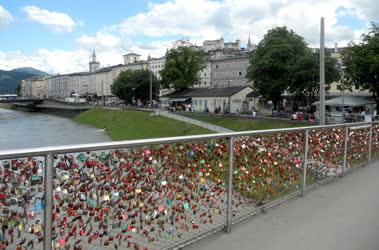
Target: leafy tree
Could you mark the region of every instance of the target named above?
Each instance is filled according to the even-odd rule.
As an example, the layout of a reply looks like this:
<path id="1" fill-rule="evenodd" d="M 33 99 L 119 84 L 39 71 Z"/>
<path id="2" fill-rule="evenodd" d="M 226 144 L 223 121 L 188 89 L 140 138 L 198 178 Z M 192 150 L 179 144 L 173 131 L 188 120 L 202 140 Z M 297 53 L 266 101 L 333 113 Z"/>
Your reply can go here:
<path id="1" fill-rule="evenodd" d="M 292 82 L 289 88 L 289 91 L 294 94 L 300 96 L 307 96 L 312 104 L 319 94 L 320 86 L 319 82 L 320 76 L 319 72 L 320 72 L 319 64 L 320 60 L 320 51 L 318 50 L 311 52 L 309 49 L 306 54 L 302 57 L 294 64 L 292 69 L 293 73 L 292 78 Z M 326 89 L 330 88 L 330 84 L 340 79 L 340 74 L 339 69 L 337 64 L 337 60 L 331 57 L 330 53 L 325 53 L 325 83 Z"/>
<path id="2" fill-rule="evenodd" d="M 130 70 L 122 71 L 114 81 L 111 87 L 112 93 L 126 103 L 132 103 L 134 98 L 141 101 L 146 104 L 149 100 L 150 96 L 150 74 L 152 74 L 153 95 L 153 99 L 157 98 L 159 91 L 159 82 L 155 76 L 152 72 L 148 70 L 141 69 L 139 70 Z"/>
<path id="3" fill-rule="evenodd" d="M 352 43 L 349 48 L 346 49 L 343 54 L 343 61 L 346 67 L 345 74 L 345 79 L 348 84 L 352 86 L 354 84 L 364 90 L 367 90 L 371 92 L 375 101 L 377 105 L 377 109 L 379 109 L 379 27 L 377 23 L 372 23 L 368 34 L 362 34 L 362 41 L 358 44 Z"/>
<path id="4" fill-rule="evenodd" d="M 183 90 L 191 87 L 195 84 L 199 82 L 200 78 L 198 72 L 205 67 L 205 53 L 199 50 L 196 50 L 190 47 L 180 47 L 169 50 L 166 54 L 166 60 L 164 69 L 160 73 L 162 77 L 161 83 L 163 87 L 168 88 L 173 88 L 176 90 Z"/>
<path id="5" fill-rule="evenodd" d="M 292 79 L 294 72 L 293 66 L 299 60 L 307 54 L 307 44 L 305 43 L 303 38 L 285 27 L 278 27 L 273 29 L 269 30 L 250 57 L 250 64 L 248 68 L 247 76 L 254 84 L 254 88 L 267 100 L 272 100 L 275 107 L 277 108 L 278 103 L 281 98 L 282 93 L 290 87 L 292 83 Z"/>
<path id="6" fill-rule="evenodd" d="M 16 94 L 19 96 L 21 96 L 21 84 L 19 84 L 16 89 Z"/>

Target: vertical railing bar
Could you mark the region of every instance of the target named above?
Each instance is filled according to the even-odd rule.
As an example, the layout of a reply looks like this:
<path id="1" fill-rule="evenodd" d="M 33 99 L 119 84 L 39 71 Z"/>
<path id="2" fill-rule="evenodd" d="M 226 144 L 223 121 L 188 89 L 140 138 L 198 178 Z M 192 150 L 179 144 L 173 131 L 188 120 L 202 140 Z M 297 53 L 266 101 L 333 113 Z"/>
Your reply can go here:
<path id="1" fill-rule="evenodd" d="M 371 164 L 372 150 L 372 136 L 373 128 L 373 124 L 371 124 L 369 134 L 369 141 L 368 156 L 368 163 Z"/>
<path id="2" fill-rule="evenodd" d="M 229 140 L 229 164 L 228 169 L 229 169 L 228 173 L 227 188 L 227 208 L 226 227 L 226 232 L 229 233 L 231 232 L 231 228 L 232 208 L 232 200 L 233 178 L 233 174 L 234 154 L 234 137 L 230 137 Z"/>
<path id="3" fill-rule="evenodd" d="M 45 156 L 44 183 L 44 250 L 51 250 L 52 248 L 52 218 L 53 196 L 53 164 L 54 158 L 52 153 L 50 153 Z"/>
<path id="4" fill-rule="evenodd" d="M 305 195 L 306 189 L 306 181 L 307 171 L 308 159 L 309 141 L 309 129 L 305 130 L 305 146 L 304 153 L 303 170 L 303 180 L 302 193 L 302 197 L 306 196 Z"/>
<path id="5" fill-rule="evenodd" d="M 345 132 L 344 145 L 344 151 L 343 162 L 341 176 L 343 177 L 345 174 L 347 162 L 348 146 L 349 129 L 349 128 L 348 124 L 345 128 Z"/>

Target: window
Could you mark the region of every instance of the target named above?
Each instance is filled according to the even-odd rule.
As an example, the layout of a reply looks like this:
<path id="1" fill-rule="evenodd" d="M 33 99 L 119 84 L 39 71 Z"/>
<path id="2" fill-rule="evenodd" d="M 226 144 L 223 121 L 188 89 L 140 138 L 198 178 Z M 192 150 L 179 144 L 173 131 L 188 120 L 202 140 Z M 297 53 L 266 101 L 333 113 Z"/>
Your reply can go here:
<path id="1" fill-rule="evenodd" d="M 341 88 L 342 85 L 337 85 L 337 90 L 342 90 L 342 86 Z"/>
<path id="2" fill-rule="evenodd" d="M 239 76 L 243 75 L 242 74 L 241 70 L 239 73 Z"/>
<path id="3" fill-rule="evenodd" d="M 357 85 L 355 85 L 355 90 L 359 90 L 359 86 Z"/>
<path id="4" fill-rule="evenodd" d="M 206 76 L 206 73 L 204 73 L 204 76 Z"/>
<path id="5" fill-rule="evenodd" d="M 197 105 L 198 101 L 197 100 L 193 100 L 193 105 Z"/>
<path id="6" fill-rule="evenodd" d="M 199 105 L 202 106 L 202 100 L 199 100 Z"/>
<path id="7" fill-rule="evenodd" d="M 218 69 L 218 65 L 216 63 L 216 69 Z"/>

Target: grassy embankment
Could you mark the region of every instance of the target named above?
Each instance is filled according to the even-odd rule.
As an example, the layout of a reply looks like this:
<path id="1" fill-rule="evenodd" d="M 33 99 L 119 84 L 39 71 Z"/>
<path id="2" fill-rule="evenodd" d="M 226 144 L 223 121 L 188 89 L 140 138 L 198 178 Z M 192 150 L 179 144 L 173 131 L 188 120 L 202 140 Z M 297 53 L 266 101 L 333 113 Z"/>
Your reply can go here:
<path id="1" fill-rule="evenodd" d="M 258 130 L 267 129 L 285 128 L 292 127 L 296 127 L 307 126 L 307 124 L 288 121 L 269 119 L 247 119 L 235 117 L 214 117 L 210 116 L 191 113 L 187 113 L 186 116 L 209 123 L 213 124 L 230 129 L 236 131 Z"/>
<path id="2" fill-rule="evenodd" d="M 14 107 L 14 105 L 9 103 L 0 103 L 0 108 L 9 109 L 13 109 Z"/>
<path id="3" fill-rule="evenodd" d="M 164 117 L 160 116 L 157 117 L 151 116 L 149 112 L 125 110 L 91 109 L 75 117 L 75 121 L 84 124 L 90 125 L 101 129 L 105 128 L 106 133 L 114 140 L 138 139 L 164 137 L 212 133 L 209 130 L 196 126 Z"/>

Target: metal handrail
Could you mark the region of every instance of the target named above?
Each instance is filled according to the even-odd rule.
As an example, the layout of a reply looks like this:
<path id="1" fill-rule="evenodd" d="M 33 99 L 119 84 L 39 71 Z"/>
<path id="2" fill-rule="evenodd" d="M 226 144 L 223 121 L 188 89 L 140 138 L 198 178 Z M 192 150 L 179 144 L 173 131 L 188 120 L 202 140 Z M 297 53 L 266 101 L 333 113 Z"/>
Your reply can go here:
<path id="1" fill-rule="evenodd" d="M 27 149 L 0 150 L 0 160 L 8 159 L 14 157 L 25 157 L 40 156 L 52 153 L 61 154 L 77 152 L 108 150 L 118 148 L 127 148 L 141 146 L 162 144 L 179 143 L 191 141 L 197 141 L 213 139 L 260 135 L 279 133 L 298 132 L 309 130 L 344 127 L 357 127 L 374 124 L 379 124 L 379 120 L 374 122 L 350 123 L 325 125 L 290 128 L 275 129 L 234 132 L 218 133 L 197 135 L 170 137 L 156 138 L 148 139 L 128 140 L 112 142 L 81 144 L 59 146 L 39 147 Z"/>
<path id="2" fill-rule="evenodd" d="M 54 154 L 59 154 L 94 151 L 105 150 L 109 150 L 117 148 L 127 148 L 151 145 L 177 143 L 215 139 L 228 139 L 228 145 L 229 165 L 226 183 L 227 199 L 227 211 L 225 225 L 226 232 L 230 232 L 232 223 L 233 183 L 234 147 L 234 139 L 237 137 L 263 135 L 278 133 L 303 132 L 305 142 L 303 168 L 302 196 L 305 196 L 307 190 L 306 186 L 307 166 L 309 147 L 309 132 L 320 129 L 345 128 L 344 145 L 344 151 L 342 169 L 342 177 L 347 169 L 347 157 L 349 153 L 348 147 L 349 139 L 349 131 L 364 128 L 369 128 L 368 162 L 371 163 L 373 124 L 379 124 L 379 120 L 374 122 L 350 123 L 345 124 L 314 126 L 291 128 L 260 130 L 222 133 L 198 135 L 171 137 L 147 139 L 85 144 L 59 146 L 43 147 L 28 149 L 24 149 L 4 150 L 0 151 L 0 160 L 4 160 L 24 157 L 41 156 L 45 156 L 44 187 L 44 199 L 45 203 L 44 214 L 44 249 L 52 250 L 52 230 L 53 194 L 53 176 Z M 182 242 L 176 243 L 168 248 L 171 249 L 185 246 L 196 240 L 192 238 Z M 220 227 L 215 230 L 218 231 Z"/>

